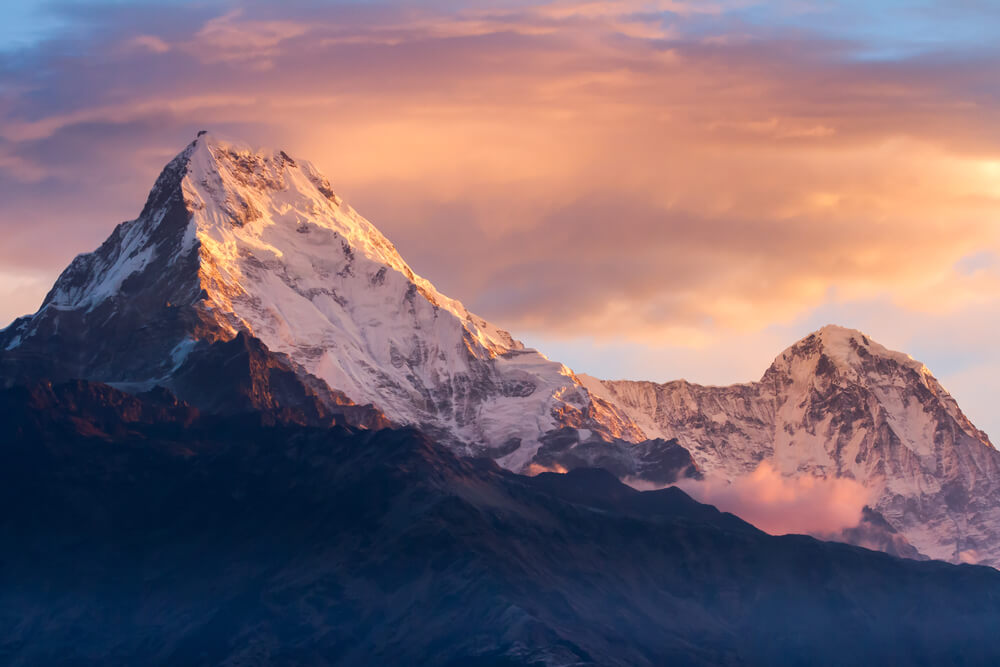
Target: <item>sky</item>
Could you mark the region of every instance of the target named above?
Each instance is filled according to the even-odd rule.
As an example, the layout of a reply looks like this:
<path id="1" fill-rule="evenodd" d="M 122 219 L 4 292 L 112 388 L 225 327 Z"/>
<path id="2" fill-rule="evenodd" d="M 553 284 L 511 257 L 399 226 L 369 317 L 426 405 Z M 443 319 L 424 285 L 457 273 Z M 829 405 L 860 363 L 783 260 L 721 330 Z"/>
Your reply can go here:
<path id="1" fill-rule="evenodd" d="M 407 2 L 133 2 L 68 0 L 6 3 L 0 15 L 0 326 L 37 308 L 54 279 L 76 254 L 94 249 L 119 222 L 136 216 L 159 169 L 203 128 L 314 161 L 348 202 L 386 233 L 414 269 L 446 293 L 572 369 L 601 377 L 726 383 L 756 380 L 782 349 L 828 322 L 853 327 L 926 363 L 976 423 L 1000 441 L 1000 356 L 995 337 L 1000 313 L 1000 3 L 985 0 L 840 2 L 802 0 Z"/>

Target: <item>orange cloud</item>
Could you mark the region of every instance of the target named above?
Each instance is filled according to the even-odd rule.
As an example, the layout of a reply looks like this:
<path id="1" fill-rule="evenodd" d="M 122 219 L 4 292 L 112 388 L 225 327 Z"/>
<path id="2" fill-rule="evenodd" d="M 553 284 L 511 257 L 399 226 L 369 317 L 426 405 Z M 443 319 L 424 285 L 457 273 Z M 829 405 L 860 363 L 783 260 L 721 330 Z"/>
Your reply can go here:
<path id="1" fill-rule="evenodd" d="M 555 464 L 551 467 L 536 463 L 531 463 L 524 473 L 528 476 L 536 476 L 542 473 L 551 472 L 562 474 L 566 473 L 567 469 L 559 464 Z"/>
<path id="2" fill-rule="evenodd" d="M 387 232 L 415 268 L 483 314 L 516 331 L 565 337 L 583 334 L 655 344 L 700 345 L 727 332 L 753 332 L 772 322 L 789 322 L 822 304 L 885 297 L 904 308 L 945 310 L 995 301 L 1000 278 L 992 273 L 961 275 L 953 266 L 972 251 L 1000 248 L 994 221 L 1000 213 L 998 102 L 989 95 L 996 64 L 986 57 L 961 61 L 868 63 L 852 60 L 841 43 L 792 35 L 686 34 L 682 19 L 667 22 L 655 12 L 725 12 L 725 3 L 559 2 L 444 11 L 426 7 L 289 7 L 280 15 L 260 9 L 192 19 L 170 31 L 157 25 L 119 26 L 121 42 L 146 45 L 124 54 L 96 43 L 80 58 L 36 62 L 22 75 L 30 82 L 43 71 L 49 90 L 68 91 L 37 102 L 25 94 L 0 110 L 0 177 L 24 178 L 24 164 L 52 177 L 35 191 L 0 182 L 0 225 L 22 223 L 24 210 L 46 238 L 61 238 L 67 209 L 80 232 L 61 253 L 12 236 L 0 251 L 0 261 L 11 274 L 44 263 L 53 274 L 76 252 L 95 246 L 118 220 L 134 215 L 159 166 L 196 130 L 205 128 L 283 147 L 318 163 L 349 202 Z M 105 154 L 100 181 L 80 183 L 79 171 L 89 168 L 88 151 Z M 91 194 L 86 212 L 57 199 L 79 196 L 74 187 Z"/>

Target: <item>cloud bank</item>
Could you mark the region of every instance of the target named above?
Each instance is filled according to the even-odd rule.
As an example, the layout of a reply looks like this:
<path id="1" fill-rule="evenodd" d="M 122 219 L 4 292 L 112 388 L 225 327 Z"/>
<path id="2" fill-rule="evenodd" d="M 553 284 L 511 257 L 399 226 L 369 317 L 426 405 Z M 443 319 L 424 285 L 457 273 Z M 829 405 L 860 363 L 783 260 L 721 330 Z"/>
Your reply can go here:
<path id="1" fill-rule="evenodd" d="M 819 537 L 837 534 L 844 529 L 856 526 L 860 522 L 863 507 L 870 501 L 870 494 L 858 481 L 845 478 L 826 479 L 808 476 L 793 478 L 784 476 L 764 461 L 754 472 L 731 482 L 720 480 L 685 480 L 676 484 L 699 501 L 716 506 L 720 510 L 733 513 L 766 532 L 777 535 L 793 533 L 814 535 Z"/>

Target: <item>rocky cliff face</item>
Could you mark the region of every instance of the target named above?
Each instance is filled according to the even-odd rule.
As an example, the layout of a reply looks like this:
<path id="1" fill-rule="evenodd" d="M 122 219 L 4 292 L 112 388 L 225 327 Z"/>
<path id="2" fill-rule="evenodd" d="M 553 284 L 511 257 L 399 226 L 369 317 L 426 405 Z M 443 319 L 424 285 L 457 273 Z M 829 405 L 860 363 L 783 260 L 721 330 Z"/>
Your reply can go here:
<path id="1" fill-rule="evenodd" d="M 830 325 L 792 346 L 778 356 L 759 382 L 727 387 L 698 386 L 682 381 L 659 384 L 613 380 L 590 386 L 627 412 L 650 436 L 676 439 L 707 474 L 732 479 L 749 472 L 764 460 L 785 474 L 853 478 L 870 490 L 873 507 L 921 553 L 944 560 L 1000 563 L 1000 455 L 923 365 L 904 354 L 888 350 L 859 332 Z"/>

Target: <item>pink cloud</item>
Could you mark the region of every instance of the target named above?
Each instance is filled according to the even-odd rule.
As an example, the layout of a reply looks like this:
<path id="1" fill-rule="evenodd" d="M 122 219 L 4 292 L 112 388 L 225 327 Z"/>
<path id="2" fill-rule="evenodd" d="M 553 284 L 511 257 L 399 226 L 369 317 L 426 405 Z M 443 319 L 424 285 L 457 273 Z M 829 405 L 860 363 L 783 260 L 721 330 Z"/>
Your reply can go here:
<path id="1" fill-rule="evenodd" d="M 863 508 L 869 502 L 869 493 L 861 484 L 851 479 L 839 478 L 826 479 L 808 476 L 794 478 L 783 475 L 766 462 L 762 462 L 754 472 L 729 483 L 720 480 L 684 481 L 678 485 L 699 501 L 713 505 L 724 511 L 733 513 L 768 533 L 775 534 L 797 533 L 821 536 L 834 534 L 858 524 Z"/>

